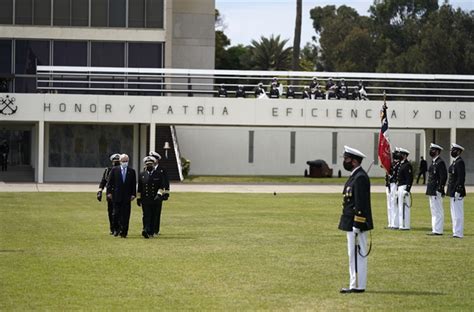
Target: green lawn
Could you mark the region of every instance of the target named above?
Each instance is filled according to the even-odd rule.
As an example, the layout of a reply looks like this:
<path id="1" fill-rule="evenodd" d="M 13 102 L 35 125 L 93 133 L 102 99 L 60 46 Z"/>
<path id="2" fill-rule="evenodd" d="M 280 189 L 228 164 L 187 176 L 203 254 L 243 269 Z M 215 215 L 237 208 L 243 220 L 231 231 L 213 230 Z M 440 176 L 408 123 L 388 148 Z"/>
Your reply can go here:
<path id="1" fill-rule="evenodd" d="M 341 194 L 283 194 L 275 196 L 266 194 L 230 194 L 174 193 L 163 210 L 162 235 L 159 239 L 146 240 L 141 237 L 141 209 L 133 206 L 130 231 L 127 240 L 108 235 L 105 204 L 95 201 L 95 194 L 77 193 L 0 193 L 0 311 L 51 310 L 221 310 L 374 311 L 472 311 L 474 304 L 474 243 L 474 199 L 468 196 L 465 204 L 466 236 L 463 240 L 449 238 L 450 219 L 445 198 L 445 235 L 441 237 L 425 236 L 430 229 L 430 218 L 427 199 L 422 195 L 414 195 L 411 232 L 402 232 L 382 229 L 386 224 L 385 196 L 379 193 L 372 196 L 375 225 L 372 253 L 369 257 L 368 290 L 363 294 L 340 295 L 338 290 L 349 285 L 345 234 L 337 229 L 341 203 Z"/>
<path id="2" fill-rule="evenodd" d="M 343 177 L 339 178 L 335 177 L 329 178 L 311 178 L 300 176 L 247 176 L 243 175 L 241 176 L 189 176 L 184 179 L 183 183 L 215 183 L 219 184 L 228 183 L 260 183 L 283 184 L 315 184 L 319 185 L 324 184 L 340 184 L 341 188 L 347 180 L 347 177 Z M 381 185 L 385 184 L 385 178 L 371 177 L 371 185 Z"/>

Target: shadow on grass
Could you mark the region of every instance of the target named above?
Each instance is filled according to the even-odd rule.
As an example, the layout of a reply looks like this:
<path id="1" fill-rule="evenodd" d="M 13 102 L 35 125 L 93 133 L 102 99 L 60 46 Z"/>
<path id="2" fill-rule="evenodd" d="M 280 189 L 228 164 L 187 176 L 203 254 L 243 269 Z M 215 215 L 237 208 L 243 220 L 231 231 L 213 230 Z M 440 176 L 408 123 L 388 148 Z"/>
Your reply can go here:
<path id="1" fill-rule="evenodd" d="M 387 290 L 376 290 L 372 291 L 368 291 L 368 293 L 378 294 L 385 295 L 395 295 L 416 296 L 441 296 L 446 295 L 446 293 L 438 292 L 432 291 L 434 292 L 426 291 L 407 291 Z"/>
<path id="2" fill-rule="evenodd" d="M 413 227 L 412 226 L 411 231 L 423 232 L 430 233 L 432 232 L 432 228 L 428 227 Z"/>
<path id="3" fill-rule="evenodd" d="M 0 253 L 20 253 L 24 252 L 24 250 L 0 250 Z"/>

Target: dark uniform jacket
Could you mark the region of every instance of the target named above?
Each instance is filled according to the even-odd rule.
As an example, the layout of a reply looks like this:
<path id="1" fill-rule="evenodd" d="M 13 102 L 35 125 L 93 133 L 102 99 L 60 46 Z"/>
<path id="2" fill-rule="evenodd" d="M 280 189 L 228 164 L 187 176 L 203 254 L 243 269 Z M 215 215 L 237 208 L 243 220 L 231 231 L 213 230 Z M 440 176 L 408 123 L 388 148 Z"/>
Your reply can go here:
<path id="1" fill-rule="evenodd" d="M 446 183 L 447 179 L 447 171 L 445 163 L 439 156 L 434 163 L 431 164 L 428 170 L 429 173 L 427 186 L 426 195 L 437 196 L 437 191 L 444 195 L 444 187 Z"/>
<path id="2" fill-rule="evenodd" d="M 392 162 L 390 173 L 390 177 L 389 182 L 392 183 L 397 183 L 398 179 L 398 174 L 400 166 L 400 162 L 396 161 L 398 162 Z"/>
<path id="3" fill-rule="evenodd" d="M 129 201 L 132 195 L 136 197 L 136 174 L 134 169 L 128 168 L 126 174 L 125 183 L 122 179 L 121 166 L 116 166 L 111 169 L 107 186 L 107 194 L 112 194 L 112 200 L 115 202 Z"/>
<path id="4" fill-rule="evenodd" d="M 236 97 L 239 98 L 245 98 L 246 96 L 244 89 L 240 89 L 240 87 L 236 92 Z"/>
<path id="5" fill-rule="evenodd" d="M 99 188 L 102 189 L 104 189 L 107 184 L 108 179 L 110 172 L 112 168 L 113 167 L 106 167 L 103 174 L 102 178 L 99 184 Z"/>
<path id="6" fill-rule="evenodd" d="M 454 197 L 456 192 L 460 193 L 461 198 L 466 196 L 465 181 L 465 165 L 464 160 L 459 156 L 450 166 L 448 171 L 449 173 L 449 179 L 448 184 L 447 193 L 449 197 Z"/>
<path id="7" fill-rule="evenodd" d="M 361 166 L 350 176 L 344 187 L 343 194 L 343 209 L 338 229 L 345 231 L 352 231 L 353 227 L 359 228 L 361 231 L 365 231 L 373 229 L 373 223 L 371 211 L 370 190 L 370 181 L 368 175 Z"/>
<path id="8" fill-rule="evenodd" d="M 223 88 L 219 88 L 218 91 L 218 97 L 227 97 L 227 90 Z"/>
<path id="9" fill-rule="evenodd" d="M 398 170 L 397 181 L 397 185 L 399 186 L 403 185 L 407 185 L 408 190 L 410 189 L 413 181 L 413 169 L 411 163 L 407 160 L 400 162 L 400 165 Z"/>
<path id="10" fill-rule="evenodd" d="M 151 172 L 146 170 L 140 173 L 138 180 L 138 188 L 137 192 L 141 195 L 141 199 L 144 204 L 148 203 L 153 202 L 155 197 L 160 189 L 165 191 L 168 181 L 163 173 L 163 169 L 159 167 Z M 168 186 L 169 189 L 169 183 Z"/>
<path id="11" fill-rule="evenodd" d="M 272 88 L 270 91 L 270 98 L 279 98 L 279 90 L 276 88 Z"/>
<path id="12" fill-rule="evenodd" d="M 426 160 L 421 160 L 420 163 L 419 171 L 422 173 L 426 172 L 427 170 L 427 164 Z"/>

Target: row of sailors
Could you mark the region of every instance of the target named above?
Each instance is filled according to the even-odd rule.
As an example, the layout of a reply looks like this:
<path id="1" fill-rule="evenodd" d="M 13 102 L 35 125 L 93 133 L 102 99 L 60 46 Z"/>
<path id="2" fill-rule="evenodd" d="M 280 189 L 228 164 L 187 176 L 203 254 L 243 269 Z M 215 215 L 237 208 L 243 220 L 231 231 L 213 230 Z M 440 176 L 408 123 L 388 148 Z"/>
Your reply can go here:
<path id="1" fill-rule="evenodd" d="M 443 196 L 447 195 L 450 199 L 450 208 L 452 223 L 453 238 L 462 238 L 464 235 L 464 197 L 466 196 L 465 181 L 465 167 L 464 160 L 460 157 L 465 148 L 455 143 L 451 145 L 450 155 L 454 160 L 448 169 L 440 155 L 443 149 L 440 145 L 431 143 L 429 153 L 432 158 L 432 163 L 429 167 L 428 172 L 429 173 L 426 194 L 429 198 L 429 204 L 432 217 L 432 231 L 428 235 L 443 235 L 444 221 Z M 403 148 L 396 148 L 392 155 L 393 160 L 390 172 L 386 177 L 387 195 L 387 206 L 388 228 L 392 229 L 409 230 L 410 226 L 411 194 L 410 194 L 413 181 L 413 170 L 412 166 L 408 160 L 409 151 Z M 444 191 L 447 182 L 447 192 Z"/>
<path id="2" fill-rule="evenodd" d="M 323 90 L 323 87 L 315 76 L 309 86 L 304 87 L 303 92 L 297 92 L 293 85 L 289 85 L 286 92 L 283 91 L 283 86 L 278 82 L 277 78 L 273 78 L 268 92 L 266 91 L 262 82 L 260 82 L 254 90 L 254 94 L 255 98 L 268 98 L 277 99 L 285 94 L 287 99 L 294 99 L 298 97 L 305 99 L 329 99 L 333 98 L 340 99 L 368 100 L 367 93 L 365 89 L 364 83 L 360 80 L 357 86 L 352 87 L 352 93 L 350 88 L 346 83 L 344 77 L 336 84 L 331 77 L 329 78 Z M 244 86 L 240 83 L 235 93 L 235 98 L 246 98 L 246 92 Z M 225 84 L 221 84 L 217 92 L 217 97 L 228 97 L 228 93 Z"/>

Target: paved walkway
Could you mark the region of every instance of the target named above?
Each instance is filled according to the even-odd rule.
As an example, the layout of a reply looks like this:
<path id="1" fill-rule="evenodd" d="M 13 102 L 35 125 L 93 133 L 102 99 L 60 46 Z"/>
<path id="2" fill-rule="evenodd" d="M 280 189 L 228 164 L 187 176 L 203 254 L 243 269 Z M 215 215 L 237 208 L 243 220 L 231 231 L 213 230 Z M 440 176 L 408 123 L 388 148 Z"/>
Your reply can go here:
<path id="1" fill-rule="evenodd" d="M 221 193 L 315 193 L 342 193 L 343 185 L 321 185 L 299 184 L 247 184 L 243 183 L 237 184 L 202 184 L 172 183 L 170 188 L 172 192 L 198 192 Z M 8 183 L 0 182 L 0 192 L 92 192 L 96 192 L 98 188 L 97 184 L 85 183 L 46 183 L 42 184 L 30 183 Z M 427 187 L 416 185 L 412 187 L 412 193 L 424 193 Z M 374 185 L 371 192 L 380 193 L 385 193 L 385 187 L 381 185 Z M 474 186 L 467 186 L 467 193 L 474 193 Z"/>

